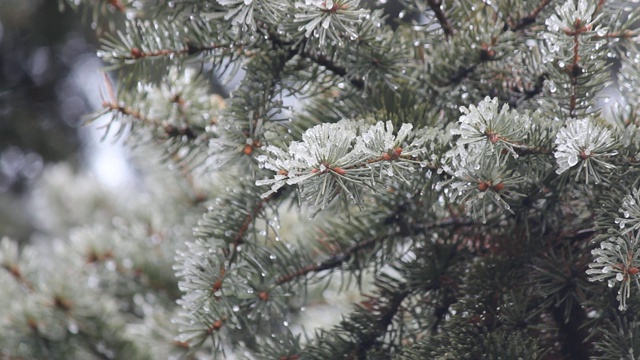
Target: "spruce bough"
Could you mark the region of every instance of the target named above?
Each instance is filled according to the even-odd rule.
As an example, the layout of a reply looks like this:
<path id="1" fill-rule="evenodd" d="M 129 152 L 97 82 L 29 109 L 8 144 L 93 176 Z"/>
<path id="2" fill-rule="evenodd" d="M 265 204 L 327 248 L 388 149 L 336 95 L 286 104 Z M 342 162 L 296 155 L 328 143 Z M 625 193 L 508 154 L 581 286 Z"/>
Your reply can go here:
<path id="1" fill-rule="evenodd" d="M 88 12 L 97 26 L 107 30 L 99 53 L 119 85 L 106 84 L 102 114 L 112 115 L 111 129 L 136 145 L 162 152 L 177 180 L 156 179 L 157 195 L 135 201 L 139 209 L 104 226 L 84 226 L 73 231 L 69 241 L 57 243 L 58 255 L 44 265 L 37 261 L 37 246 L 18 250 L 15 242 L 4 238 L 0 250 L 3 288 L 1 318 L 9 331 L 0 335 L 0 354 L 7 358 L 192 358 L 233 356 L 262 359 L 632 359 L 640 355 L 640 257 L 640 131 L 638 127 L 640 75 L 637 24 L 640 13 L 627 3 L 597 0 L 475 1 L 467 0 L 337 1 L 269 0 L 86 1 L 76 0 L 65 5 Z M 300 325 L 301 309 L 312 306 L 322 288 L 338 282 L 342 291 L 361 292 L 353 309 L 334 327 L 314 329 L 314 323 Z M 606 100 L 604 88 L 619 90 L 619 96 Z M 392 7 L 400 8 L 398 16 L 385 15 Z M 226 78 L 238 82 L 232 86 L 217 81 Z M 79 282 L 63 281 L 73 275 Z"/>

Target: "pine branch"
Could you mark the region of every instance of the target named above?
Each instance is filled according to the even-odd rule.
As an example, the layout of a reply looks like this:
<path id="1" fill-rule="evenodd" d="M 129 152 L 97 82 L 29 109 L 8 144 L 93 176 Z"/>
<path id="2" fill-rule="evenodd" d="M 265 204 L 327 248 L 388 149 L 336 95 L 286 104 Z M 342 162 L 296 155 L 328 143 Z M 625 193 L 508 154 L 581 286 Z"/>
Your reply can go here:
<path id="1" fill-rule="evenodd" d="M 392 354 L 384 349 L 389 350 L 393 346 L 382 339 L 389 334 L 389 328 L 397 318 L 403 303 L 412 293 L 406 283 L 398 283 L 398 280 L 382 274 L 376 281 L 377 291 L 358 306 L 355 312 L 330 331 L 322 331 L 317 342 L 311 343 L 299 354 L 300 358 L 321 360 L 329 358 L 360 359 L 369 358 L 376 355 L 387 358 Z"/>
<path id="2" fill-rule="evenodd" d="M 140 112 L 129 107 L 117 104 L 116 102 L 104 101 L 102 105 L 104 109 L 118 113 L 118 114 L 128 116 L 133 118 L 148 126 L 161 129 L 168 138 L 175 138 L 184 137 L 189 140 L 193 140 L 197 139 L 205 141 L 209 139 L 206 133 L 197 135 L 192 128 L 188 125 L 179 128 L 156 119 L 151 119 Z M 207 137 L 202 138 L 202 134 Z"/>
<path id="3" fill-rule="evenodd" d="M 322 271 L 336 268 L 347 262 L 361 251 L 374 247 L 377 243 L 385 239 L 387 237 L 375 237 L 366 241 L 362 241 L 352 246 L 343 252 L 335 255 L 328 259 L 319 263 L 310 264 L 305 266 L 294 272 L 280 276 L 276 281 L 276 285 L 281 285 L 305 276 L 311 273 L 317 273 Z"/>
<path id="4" fill-rule="evenodd" d="M 384 305 L 379 304 L 375 304 L 374 307 L 378 319 L 375 325 L 360 338 L 352 354 L 355 358 L 366 358 L 367 352 L 378 343 L 377 339 L 381 337 L 386 333 L 387 329 L 391 324 L 400 309 L 403 302 L 411 293 L 410 289 L 405 284 L 401 284 L 386 298 Z"/>
<path id="5" fill-rule="evenodd" d="M 21 284 L 26 287 L 29 291 L 34 291 L 34 286 L 23 276 L 22 272 L 17 264 L 13 264 L 3 263 L 2 268 L 6 270 L 15 280 L 17 282 Z"/>
<path id="6" fill-rule="evenodd" d="M 476 64 L 477 65 L 472 65 L 467 67 L 463 67 L 459 69 L 454 73 L 448 77 L 448 81 L 450 81 L 444 86 L 452 86 L 460 84 L 463 81 L 471 75 L 476 69 L 478 65 Z"/>
<path id="7" fill-rule="evenodd" d="M 455 35 L 456 32 L 447 16 L 442 9 L 442 0 L 428 0 L 427 2 L 429 6 L 434 13 L 444 33 L 447 37 Z"/>
<path id="8" fill-rule="evenodd" d="M 606 0 L 598 0 L 597 7 L 596 5 L 596 10 L 595 10 L 593 15 L 594 17 L 603 10 Z"/>
<path id="9" fill-rule="evenodd" d="M 158 72 L 162 73 L 171 65 L 177 66 L 183 63 L 189 58 L 196 58 L 201 62 L 212 60 L 226 71 L 237 66 L 236 60 L 248 54 L 244 51 L 236 50 L 246 50 L 249 42 L 244 42 L 236 36 L 228 36 L 221 27 L 225 25 L 194 16 L 180 19 L 167 19 L 162 17 L 152 20 L 143 20 L 137 19 L 125 22 L 126 30 L 104 38 L 102 48 L 98 55 L 109 64 L 111 69 L 128 69 L 121 72 L 120 87 L 130 92 L 142 80 L 161 82 L 158 78 Z"/>
<path id="10" fill-rule="evenodd" d="M 329 259 L 304 266 L 298 270 L 281 276 L 275 281 L 278 286 L 303 277 L 309 274 L 337 268 L 347 262 L 362 251 L 369 250 L 375 247 L 378 243 L 387 239 L 387 235 L 386 236 L 374 237 L 368 240 L 359 242 L 353 245 L 344 251 L 332 255 Z M 472 225 L 476 222 L 469 218 L 459 218 L 454 217 L 450 218 L 444 218 L 436 222 L 429 224 L 413 224 L 410 229 L 401 229 L 403 236 L 411 236 L 412 234 L 423 233 L 426 231 L 440 228 L 466 226 Z M 395 219 L 395 214 L 386 217 L 389 219 Z M 401 205 L 396 213 L 399 213 L 403 207 Z"/>
<path id="11" fill-rule="evenodd" d="M 530 146 L 516 142 L 511 141 L 508 139 L 500 138 L 499 140 L 511 145 L 515 153 L 521 156 L 532 155 L 552 155 L 554 148 L 535 146 Z"/>
<path id="12" fill-rule="evenodd" d="M 590 27 L 582 24 L 578 18 L 574 25 L 574 29 L 563 29 L 565 34 L 573 37 L 573 52 L 572 63 L 567 65 L 566 70 L 567 73 L 570 77 L 570 82 L 572 87 L 570 91 L 569 110 L 569 116 L 575 116 L 574 111 L 575 113 L 577 102 L 577 92 L 576 88 L 578 85 L 578 79 L 582 74 L 583 69 L 580 64 L 581 57 L 580 56 L 580 36 L 589 31 Z"/>
<path id="13" fill-rule="evenodd" d="M 197 44 L 190 42 L 186 42 L 184 48 L 168 49 L 159 49 L 144 51 L 137 47 L 130 48 L 129 54 L 123 54 L 117 59 L 124 60 L 136 60 L 148 58 L 166 57 L 171 58 L 178 56 L 189 56 L 204 52 L 209 52 L 221 49 L 226 50 L 232 50 L 242 51 L 242 48 L 248 45 L 242 43 L 236 44 L 234 43 L 205 45 Z"/>
<path id="14" fill-rule="evenodd" d="M 532 88 L 526 89 L 524 89 L 525 97 L 525 99 L 531 99 L 538 95 L 542 93 L 544 88 L 544 83 L 545 79 L 549 76 L 545 73 L 541 73 L 536 79 L 535 83 L 534 83 Z"/>
<path id="15" fill-rule="evenodd" d="M 444 84 L 444 86 L 454 86 L 459 84 L 472 75 L 480 64 L 494 60 L 495 53 L 491 48 L 499 45 L 497 37 L 493 37 L 491 43 L 492 44 L 486 44 L 480 49 L 479 63 L 461 67 L 455 72 L 448 77 L 448 83 Z M 517 31 L 522 30 L 535 23 L 539 15 L 550 2 L 552 0 L 542 0 L 534 10 L 529 14 L 521 19 L 518 23 L 514 23 L 508 18 L 503 29 L 503 33 L 510 31 Z M 538 85 L 531 94 L 532 96 L 542 91 L 542 83 L 539 87 Z M 429 0 L 430 7 L 432 3 L 439 8 L 440 0 Z"/>
<path id="16" fill-rule="evenodd" d="M 229 254 L 229 248 L 224 248 L 223 250 L 226 256 L 229 256 L 229 262 L 232 263 L 234 259 L 237 252 L 237 248 L 244 243 L 244 237 L 246 233 L 250 228 L 250 225 L 254 222 L 258 215 L 263 209 L 272 197 L 268 197 L 262 199 L 246 216 L 241 226 L 234 237 L 231 246 L 231 254 Z"/>
<path id="17" fill-rule="evenodd" d="M 308 50 L 300 53 L 301 56 L 312 61 L 317 64 L 324 67 L 329 71 L 341 77 L 346 78 L 347 72 L 345 68 L 340 66 L 333 62 L 330 58 L 323 54 L 319 53 L 314 53 Z M 363 80 L 358 78 L 348 78 L 349 83 L 356 88 L 361 90 L 364 89 L 365 84 Z"/>
<path id="18" fill-rule="evenodd" d="M 561 350 L 565 358 L 580 360 L 586 360 L 590 359 L 591 342 L 589 340 L 590 336 L 589 329 L 583 325 L 587 320 L 586 310 L 583 307 L 575 305 L 571 307 L 571 312 L 568 319 L 565 318 L 564 309 L 563 305 L 551 307 L 553 317 L 559 328 L 559 340 L 561 344 Z"/>
<path id="19" fill-rule="evenodd" d="M 604 35 L 597 35 L 597 34 L 593 37 L 596 39 L 630 39 L 635 37 L 639 35 L 639 32 L 635 30 L 631 30 L 625 29 L 626 30 L 611 32 Z"/>
<path id="20" fill-rule="evenodd" d="M 331 72 L 336 75 L 346 79 L 347 71 L 345 68 L 337 64 L 323 53 L 318 50 L 305 50 L 308 41 L 302 41 L 295 45 L 292 42 L 284 40 L 265 23 L 258 22 L 258 25 L 268 37 L 273 44 L 282 48 L 289 48 L 292 55 L 295 54 L 307 59 Z M 362 79 L 354 78 L 349 78 L 348 81 L 356 88 L 361 90 L 364 89 L 365 84 Z"/>
<path id="21" fill-rule="evenodd" d="M 538 16 L 552 0 L 542 0 L 529 14 L 521 18 L 519 22 L 515 24 L 511 22 L 508 24 L 512 31 L 519 31 L 536 22 Z"/>

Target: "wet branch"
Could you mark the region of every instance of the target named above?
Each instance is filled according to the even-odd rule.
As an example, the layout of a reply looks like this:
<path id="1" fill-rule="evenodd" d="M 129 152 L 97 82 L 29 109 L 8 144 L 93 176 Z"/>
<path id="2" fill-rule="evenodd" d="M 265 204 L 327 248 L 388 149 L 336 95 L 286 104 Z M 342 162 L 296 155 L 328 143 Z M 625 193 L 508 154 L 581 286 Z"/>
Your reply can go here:
<path id="1" fill-rule="evenodd" d="M 449 37 L 455 34 L 455 30 L 452 26 L 450 21 L 444 12 L 441 7 L 443 1 L 439 0 L 428 0 L 428 4 L 431 9 L 434 13 L 445 35 Z"/>
<path id="2" fill-rule="evenodd" d="M 532 12 L 525 16 L 521 18 L 519 22 L 515 24 L 510 24 L 511 30 L 516 31 L 521 30 L 535 22 L 538 16 L 551 1 L 552 0 L 542 0 L 538 5 Z"/>
<path id="3" fill-rule="evenodd" d="M 276 285 L 281 285 L 305 276 L 311 273 L 315 273 L 336 268 L 347 262 L 353 257 L 362 251 L 367 250 L 373 247 L 379 242 L 384 241 L 385 237 L 375 237 L 370 239 L 353 245 L 343 252 L 336 254 L 325 260 L 320 262 L 307 265 L 293 272 L 280 276 L 276 281 Z M 436 222 L 424 225 L 416 225 L 410 230 L 413 232 L 421 232 L 432 229 L 453 226 L 466 226 L 473 225 L 472 219 L 464 218 L 446 218 Z"/>

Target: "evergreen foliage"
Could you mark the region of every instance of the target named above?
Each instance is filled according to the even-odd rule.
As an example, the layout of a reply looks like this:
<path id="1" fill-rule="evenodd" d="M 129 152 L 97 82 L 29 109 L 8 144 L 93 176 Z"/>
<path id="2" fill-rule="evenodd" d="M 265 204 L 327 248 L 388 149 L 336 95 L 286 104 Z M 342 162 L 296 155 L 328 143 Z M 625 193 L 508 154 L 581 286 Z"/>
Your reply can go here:
<path id="1" fill-rule="evenodd" d="M 151 182 L 151 192 L 128 198 L 125 208 L 113 203 L 114 221 L 98 216 L 54 246 L 53 260 L 39 261 L 42 245 L 19 250 L 14 242 L 5 238 L 0 249 L 1 320 L 0 351 L 1 358 L 103 359 L 240 357 L 254 359 L 634 359 L 640 356 L 640 222 L 639 37 L 635 28 L 640 12 L 628 3 L 599 0 L 399 0 L 400 16 L 385 16 L 381 1 L 259 0 L 92 1 L 68 0 L 70 7 L 84 9 L 97 26 L 114 29 L 105 36 L 100 54 L 118 81 L 115 88 L 107 79 L 102 114 L 114 115 L 110 127 L 136 146 L 162 150 L 174 176 L 163 175 Z M 353 310 L 334 326 L 320 329 L 300 321 L 301 315 L 323 289 L 338 283 L 341 291 L 360 291 Z M 603 88 L 618 87 L 622 98 L 606 112 Z M 218 78 L 240 81 L 228 94 L 214 95 Z"/>

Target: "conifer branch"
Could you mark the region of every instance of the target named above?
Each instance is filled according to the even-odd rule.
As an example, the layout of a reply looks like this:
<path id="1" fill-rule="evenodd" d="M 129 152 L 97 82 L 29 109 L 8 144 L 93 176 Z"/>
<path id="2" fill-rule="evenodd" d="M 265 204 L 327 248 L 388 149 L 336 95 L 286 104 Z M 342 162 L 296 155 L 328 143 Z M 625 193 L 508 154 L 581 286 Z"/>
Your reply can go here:
<path id="1" fill-rule="evenodd" d="M 549 76 L 545 73 L 543 73 L 537 77 L 535 83 L 534 83 L 532 88 L 526 89 L 524 89 L 524 94 L 525 92 L 526 99 L 530 99 L 541 93 L 542 93 L 544 86 L 544 80 Z"/>
<path id="2" fill-rule="evenodd" d="M 281 285 L 305 276 L 311 273 L 315 273 L 336 268 L 347 262 L 361 251 L 374 247 L 379 241 L 386 239 L 383 237 L 375 237 L 368 240 L 359 242 L 349 248 L 343 252 L 332 256 L 331 258 L 321 262 L 307 265 L 294 272 L 280 276 L 276 281 L 276 285 Z"/>
<path id="3" fill-rule="evenodd" d="M 251 228 L 251 225 L 272 197 L 262 198 L 258 205 L 255 205 L 251 211 L 247 213 L 239 229 L 233 238 L 230 249 L 226 246 L 222 248 L 222 252 L 228 259 L 228 265 L 230 265 L 236 261 L 236 257 L 238 253 L 238 247 L 244 243 L 244 237 Z M 221 267 L 220 272 L 220 277 L 223 278 L 225 271 L 225 267 Z"/>
<path id="4" fill-rule="evenodd" d="M 563 30 L 565 34 L 573 37 L 573 45 L 572 52 L 573 50 L 572 63 L 567 65 L 566 71 L 570 78 L 570 82 L 571 86 L 569 104 L 569 116 L 573 116 L 576 109 L 577 101 L 577 93 L 578 79 L 582 74 L 583 69 L 580 64 L 580 41 L 579 37 L 585 32 L 589 31 L 590 27 L 587 25 L 583 25 L 581 19 L 577 19 L 574 25 L 574 29 L 567 28 Z"/>
<path id="5" fill-rule="evenodd" d="M 198 53 L 219 50 L 219 49 L 230 50 L 233 48 L 238 51 L 242 51 L 242 48 L 246 46 L 245 44 L 224 44 L 202 45 L 187 42 L 184 48 L 180 49 L 162 49 L 150 51 L 144 51 L 136 46 L 129 49 L 129 54 L 120 56 L 119 59 L 126 60 L 138 60 L 148 58 L 169 57 L 190 55 L 194 55 Z"/>
<path id="6" fill-rule="evenodd" d="M 447 37 L 455 35 L 455 31 L 456 32 L 447 16 L 442 9 L 442 0 L 428 0 L 428 4 L 431 9 L 434 13 L 444 33 Z"/>
<path id="7" fill-rule="evenodd" d="M 514 31 L 518 31 L 523 29 L 529 25 L 534 24 L 538 16 L 551 1 L 552 0 L 542 0 L 529 14 L 521 18 L 517 24 L 510 24 L 510 28 Z"/>
<path id="8" fill-rule="evenodd" d="M 276 281 L 276 285 L 281 285 L 305 276 L 311 273 L 315 273 L 336 268 L 347 262 L 362 251 L 368 250 L 374 247 L 380 242 L 386 240 L 386 237 L 374 237 L 368 240 L 358 242 L 342 252 L 333 255 L 327 260 L 316 263 L 309 264 L 300 268 L 296 271 L 280 276 Z M 408 236 L 412 234 L 419 233 L 437 228 L 464 226 L 473 225 L 473 220 L 468 218 L 459 218 L 453 217 L 451 218 L 445 218 L 430 224 L 416 224 L 412 225 L 411 229 L 401 229 L 403 235 Z M 394 214 L 387 217 L 394 218 Z"/>
<path id="9" fill-rule="evenodd" d="M 328 58 L 326 55 L 319 53 L 314 54 L 312 51 L 307 50 L 300 53 L 301 56 L 312 61 L 317 64 L 324 67 L 329 71 L 341 77 L 346 78 L 347 72 L 345 68 L 338 65 Z M 363 90 L 365 85 L 363 80 L 358 78 L 348 78 L 349 83 L 357 89 Z"/>
<path id="10" fill-rule="evenodd" d="M 102 105 L 103 109 L 136 119 L 143 123 L 144 125 L 163 130 L 165 134 L 168 138 L 172 138 L 185 137 L 189 140 L 194 140 L 202 135 L 196 135 L 193 129 L 187 124 L 180 128 L 179 128 L 160 120 L 150 118 L 139 111 L 127 106 L 118 104 L 116 94 L 111 81 L 105 73 L 105 84 L 110 100 L 104 99 Z M 180 94 L 174 94 L 171 99 L 172 103 L 178 104 L 182 115 L 184 116 L 183 112 L 184 102 Z M 203 134 L 207 137 L 201 140 L 207 141 L 209 136 L 204 133 Z"/>
<path id="11" fill-rule="evenodd" d="M 17 264 L 2 264 L 2 268 L 6 270 L 15 280 L 17 282 L 21 284 L 26 287 L 29 291 L 34 291 L 34 286 L 23 276 L 22 272 Z"/>
<path id="12" fill-rule="evenodd" d="M 234 237 L 232 244 L 232 248 L 235 252 L 238 246 L 242 245 L 244 242 L 244 236 L 249 229 L 251 224 L 262 210 L 268 201 L 269 201 L 270 197 L 261 199 L 261 200 L 253 209 L 250 213 L 248 213 L 240 228 Z"/>
<path id="13" fill-rule="evenodd" d="M 594 12 L 593 17 L 595 17 L 603 8 L 606 1 L 607 0 L 598 0 L 597 7 L 596 5 L 596 10 Z"/>
<path id="14" fill-rule="evenodd" d="M 584 325 L 587 320 L 587 316 L 584 307 L 573 305 L 568 319 L 565 319 L 564 313 L 565 309 L 564 303 L 551 308 L 553 317 L 558 326 L 560 335 L 559 338 L 561 345 L 561 350 L 565 358 L 580 360 L 586 360 L 590 359 L 590 351 L 592 347 L 590 339 L 589 329 Z M 569 297 L 565 297 L 565 301 L 569 301 Z"/>
<path id="15" fill-rule="evenodd" d="M 601 36 L 596 34 L 593 39 L 629 39 L 637 36 L 638 35 L 638 31 L 625 29 L 626 30 L 611 32 Z"/>
<path id="16" fill-rule="evenodd" d="M 180 128 L 174 126 L 146 116 L 139 111 L 133 109 L 127 106 L 120 105 L 114 102 L 104 101 L 102 105 L 104 109 L 116 112 L 122 115 L 128 116 L 138 120 L 148 126 L 161 129 L 168 138 L 172 138 L 185 137 L 189 140 L 194 140 L 200 138 L 202 135 L 197 135 L 190 126 L 186 125 Z M 206 140 L 205 138 L 200 140 Z"/>
<path id="17" fill-rule="evenodd" d="M 306 40 L 301 42 L 295 46 L 290 42 L 284 40 L 267 25 L 259 21 L 258 24 L 263 30 L 273 44 L 282 48 L 291 48 L 291 57 L 296 54 L 318 65 L 323 67 L 328 71 L 336 75 L 346 79 L 347 71 L 345 68 L 337 64 L 323 53 L 318 50 L 305 50 L 307 44 Z M 351 85 L 360 90 L 364 89 L 365 84 L 363 80 L 358 78 L 349 78 L 348 80 Z"/>
<path id="18" fill-rule="evenodd" d="M 462 67 L 448 77 L 448 83 L 444 86 L 450 86 L 459 84 L 475 72 L 480 63 L 493 60 L 491 47 L 498 45 L 497 38 L 493 38 L 490 44 L 484 44 L 480 50 L 479 63 L 474 64 Z M 552 0 L 542 0 L 534 10 L 526 16 L 521 19 L 518 23 L 514 23 L 508 20 L 503 29 L 503 33 L 509 30 L 516 31 L 521 30 L 534 23 L 539 15 L 550 2 Z M 534 90 L 530 95 L 533 96 L 542 91 L 542 83 L 540 86 L 536 86 Z M 439 7 L 440 0 L 429 0 L 430 7 L 432 3 L 433 3 Z"/>
<path id="19" fill-rule="evenodd" d="M 410 289 L 406 284 L 402 284 L 388 294 L 384 294 L 390 297 L 384 298 L 385 302 L 374 304 L 373 310 L 374 310 L 378 319 L 375 325 L 370 330 L 365 332 L 357 344 L 352 354 L 353 358 L 365 358 L 368 351 L 377 344 L 377 339 L 381 337 L 386 333 L 387 329 L 392 323 L 396 315 L 401 308 L 403 302 L 411 293 Z"/>
<path id="20" fill-rule="evenodd" d="M 439 305 L 434 308 L 434 313 L 435 319 L 431 327 L 431 330 L 434 334 L 438 332 L 443 321 L 448 313 L 450 308 L 457 300 L 455 297 L 449 296 L 444 296 L 443 301 Z"/>

